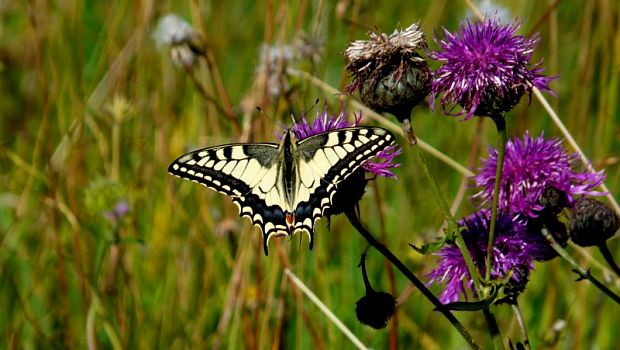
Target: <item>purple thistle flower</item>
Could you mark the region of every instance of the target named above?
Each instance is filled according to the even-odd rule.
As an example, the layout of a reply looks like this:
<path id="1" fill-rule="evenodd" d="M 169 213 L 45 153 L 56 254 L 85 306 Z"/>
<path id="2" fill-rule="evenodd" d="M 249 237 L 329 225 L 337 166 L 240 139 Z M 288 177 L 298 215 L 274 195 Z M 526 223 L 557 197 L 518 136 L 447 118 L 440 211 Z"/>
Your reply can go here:
<path id="1" fill-rule="evenodd" d="M 304 112 L 299 121 L 295 121 L 291 129 L 298 140 L 302 140 L 311 136 L 325 132 L 332 131 L 344 128 L 357 126 L 362 118 L 362 114 L 357 115 L 352 123 L 346 119 L 345 110 L 343 107 L 338 116 L 330 115 L 326 105 L 322 112 L 317 111 L 314 121 L 309 123 Z M 394 162 L 395 157 L 401 153 L 401 149 L 397 146 L 391 146 L 377 154 L 376 161 L 369 161 L 361 166 L 363 169 L 376 175 L 392 178 L 396 178 L 395 174 L 390 170 L 401 165 Z"/>
<path id="2" fill-rule="evenodd" d="M 317 111 L 315 118 L 312 123 L 308 123 L 305 113 L 303 113 L 300 120 L 297 122 L 293 116 L 294 123 L 291 129 L 298 140 L 302 140 L 311 136 L 325 132 L 354 126 L 358 125 L 361 118 L 361 114 L 355 117 L 355 121 L 351 123 L 346 118 L 345 111 L 343 107 L 340 113 L 337 117 L 328 113 L 327 106 L 325 106 L 323 112 Z"/>
<path id="3" fill-rule="evenodd" d="M 129 205 L 127 201 L 125 200 L 119 200 L 116 204 L 112 210 L 104 211 L 103 214 L 108 220 L 113 221 L 119 221 L 123 216 L 129 212 Z"/>
<path id="4" fill-rule="evenodd" d="M 562 147 L 560 138 L 544 139 L 544 132 L 540 137 L 533 139 L 527 131 L 522 140 L 516 137 L 509 140 L 506 144 L 505 155 L 499 195 L 499 209 L 513 215 L 521 214 L 526 217 L 535 218 L 544 207 L 539 201 L 542 194 L 549 188 L 553 187 L 565 195 L 568 205 L 572 204 L 576 195 L 603 195 L 604 193 L 593 190 L 603 182 L 605 176 L 603 172 L 591 173 L 586 170 L 579 172 L 572 169 L 579 160 L 577 153 L 570 154 Z M 492 200 L 498 153 L 492 146 L 489 150 L 489 158 L 482 161 L 482 165 L 473 179 L 480 191 L 473 196 L 482 200 L 484 204 L 490 204 Z"/>
<path id="5" fill-rule="evenodd" d="M 524 223 L 500 212 L 497 222 L 491 274 L 492 279 L 505 279 L 510 273 L 510 279 L 504 289 L 505 294 L 517 294 L 523 291 L 528 280 L 529 273 L 533 268 L 533 257 L 537 255 L 540 248 L 539 243 L 530 241 Z M 459 301 L 459 296 L 469 289 L 475 294 L 474 283 L 468 272 L 464 258 L 456 245 L 448 244 L 435 254 L 440 258 L 439 265 L 426 276 L 430 278 L 429 283 L 444 284 L 445 288 L 439 298 L 444 303 Z M 490 215 L 490 210 L 482 210 L 461 220 L 458 225 L 465 228 L 462 234 L 474 263 L 483 276 L 485 271 Z"/>
<path id="6" fill-rule="evenodd" d="M 494 116 L 511 110 L 525 93 L 531 93 L 532 86 L 544 91 L 551 91 L 548 84 L 555 77 L 542 76 L 541 62 L 532 65 L 530 62 L 534 49 L 540 40 L 537 34 L 530 38 L 515 34 L 523 22 L 516 21 L 508 25 L 501 25 L 498 19 L 486 17 L 484 21 L 472 24 L 469 20 L 461 24 L 459 33 L 451 33 L 443 27 L 445 38 L 441 40 L 435 39 L 442 50 L 430 52 L 429 57 L 441 62 L 442 66 L 434 72 L 430 96 L 431 108 L 434 108 L 435 98 L 442 94 L 440 102 L 442 110 L 445 114 L 456 116 L 464 116 L 465 121 L 473 116 Z M 456 104 L 461 106 L 460 110 L 453 112 Z"/>

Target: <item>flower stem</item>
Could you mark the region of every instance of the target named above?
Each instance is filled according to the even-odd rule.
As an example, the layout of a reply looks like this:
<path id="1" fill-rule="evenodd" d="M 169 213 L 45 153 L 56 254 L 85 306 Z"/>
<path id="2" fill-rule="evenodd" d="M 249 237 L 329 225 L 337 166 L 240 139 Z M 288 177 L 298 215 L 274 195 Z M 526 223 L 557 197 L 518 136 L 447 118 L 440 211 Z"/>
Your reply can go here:
<path id="1" fill-rule="evenodd" d="M 573 270 L 580 276 L 579 280 L 582 279 L 587 279 L 604 293 L 617 303 L 620 304 L 620 296 L 619 296 L 609 289 L 601 282 L 592 275 L 589 270 L 585 269 L 579 265 L 577 263 L 566 251 L 553 237 L 546 227 L 541 230 L 543 235 L 554 249 L 559 255 L 573 266 Z"/>
<path id="2" fill-rule="evenodd" d="M 480 273 L 474 264 L 466 244 L 461 234 L 456 221 L 451 213 L 446 201 L 441 192 L 434 178 L 429 171 L 428 165 L 419 147 L 413 147 L 421 167 L 436 201 L 441 209 L 448 224 L 448 228 L 449 232 L 453 233 L 455 238 L 455 243 L 459 249 L 464 259 L 469 273 L 473 280 L 477 290 L 482 288 L 480 281 L 481 279 Z"/>
<path id="3" fill-rule="evenodd" d="M 488 307 L 482 310 L 485 318 L 494 347 L 495 350 L 501 350 L 505 349 L 497 322 L 493 314 Z"/>
<path id="4" fill-rule="evenodd" d="M 360 262 L 359 264 L 361 268 L 362 272 L 363 280 L 365 288 L 365 290 L 366 296 L 374 291 L 370 283 L 367 275 L 366 264 L 365 265 L 366 257 L 366 252 L 364 252 L 361 256 Z"/>
<path id="5" fill-rule="evenodd" d="M 485 274 L 485 281 L 490 282 L 491 276 L 493 250 L 495 235 L 495 230 L 498 213 L 498 209 L 500 186 L 505 152 L 506 136 L 506 127 L 504 115 L 497 115 L 492 118 L 496 125 L 498 133 L 497 147 L 498 153 L 496 167 L 496 172 L 491 211 L 491 219 L 489 229 Z M 487 295 L 483 295 L 485 298 Z"/>
<path id="6" fill-rule="evenodd" d="M 401 261 L 384 245 L 374 238 L 372 234 L 366 230 L 359 220 L 358 216 L 353 209 L 345 211 L 345 213 L 350 222 L 365 239 L 398 269 L 402 272 L 405 277 L 409 279 L 414 286 L 418 288 L 427 299 L 435 306 L 436 310 L 442 313 L 463 337 L 472 349 L 480 349 L 480 348 L 464 326 L 458 320 L 450 311 L 445 308 L 441 302 Z"/>
<path id="7" fill-rule="evenodd" d="M 510 302 L 511 308 L 517 319 L 518 324 L 523 338 L 523 346 L 524 346 L 526 350 L 531 350 L 531 346 L 527 332 L 527 330 L 524 319 L 523 320 L 523 315 L 519 307 L 518 302 L 516 298 L 515 298 Z"/>
<path id="8" fill-rule="evenodd" d="M 620 276 L 620 268 L 615 261 L 606 243 L 601 243 L 603 244 L 598 245 L 599 250 L 607 263 L 616 274 L 619 278 Z"/>

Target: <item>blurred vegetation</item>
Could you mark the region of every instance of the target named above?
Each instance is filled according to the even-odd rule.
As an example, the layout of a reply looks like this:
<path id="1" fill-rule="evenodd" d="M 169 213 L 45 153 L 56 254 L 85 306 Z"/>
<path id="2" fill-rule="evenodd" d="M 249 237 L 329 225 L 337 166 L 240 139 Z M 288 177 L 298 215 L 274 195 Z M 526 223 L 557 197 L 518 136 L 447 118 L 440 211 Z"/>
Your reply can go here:
<path id="1" fill-rule="evenodd" d="M 284 63 L 342 91 L 348 82 L 341 53 L 350 40 L 364 39 L 368 29 L 386 32 L 421 21 L 432 49 L 437 47 L 431 38 L 443 26 L 453 31 L 470 12 L 469 1 L 424 0 L 408 1 L 229 1 L 225 2 L 119 1 L 86 2 L 0 1 L 0 233 L 0 330 L 5 348 L 191 348 L 324 349 L 353 347 L 340 331 L 282 275 L 287 266 L 368 346 L 374 348 L 465 348 L 465 342 L 439 313 L 374 251 L 368 252 L 368 271 L 375 289 L 390 291 L 404 301 L 390 325 L 382 332 L 360 325 L 355 318 L 354 303 L 365 293 L 358 262 L 366 244 L 343 217 L 333 218 L 329 232 L 325 220 L 319 222 L 314 250 L 309 252 L 306 237 L 272 241 L 271 255 L 263 256 L 260 232 L 239 216 L 231 200 L 197 185 L 168 176 L 166 169 L 173 159 L 189 149 L 236 141 L 275 141 L 275 133 L 319 99 L 328 102 L 334 114 L 341 108 L 337 96 L 303 78 L 282 74 L 272 79 Z M 548 99 L 597 169 L 606 169 L 609 191 L 619 193 L 620 4 L 614 0 L 571 1 L 496 1 L 511 18 L 523 19 L 522 34 L 540 33 L 541 41 L 534 58 L 545 61 L 546 73 L 560 77 L 551 84 L 558 96 Z M 557 260 L 537 265 L 520 303 L 534 348 L 612 348 L 618 345 L 616 331 L 620 308 L 587 282 L 577 282 L 567 263 Z M 420 277 L 434 266 L 435 258 L 418 256 L 408 245 L 433 239 L 440 231 L 443 220 L 409 151 L 399 157 L 398 180 L 379 179 L 370 185 L 361 206 L 363 221 Z M 466 167 L 474 170 L 487 145 L 495 143 L 492 123 L 476 118 L 466 123 L 432 112 L 426 106 L 415 109 L 413 123 L 418 136 Z M 171 12 L 187 20 L 204 38 L 209 59 L 187 69 L 174 65 L 165 46 L 158 49 L 151 35 L 159 18 Z M 525 99 L 508 117 L 508 134 L 561 135 L 537 101 Z M 432 170 L 449 200 L 457 198 L 464 176 L 430 156 Z M 570 252 L 618 291 L 620 283 L 599 267 L 599 251 L 572 248 Z M 291 47 L 301 57 L 277 63 L 268 72 L 260 54 L 262 46 Z M 457 314 L 484 348 L 490 344 L 480 313 Z M 504 336 L 519 341 L 518 327 L 509 307 L 495 309 Z M 458 205 L 457 216 L 469 214 L 473 208 L 467 197 Z M 609 248 L 620 257 L 619 241 L 613 240 Z"/>

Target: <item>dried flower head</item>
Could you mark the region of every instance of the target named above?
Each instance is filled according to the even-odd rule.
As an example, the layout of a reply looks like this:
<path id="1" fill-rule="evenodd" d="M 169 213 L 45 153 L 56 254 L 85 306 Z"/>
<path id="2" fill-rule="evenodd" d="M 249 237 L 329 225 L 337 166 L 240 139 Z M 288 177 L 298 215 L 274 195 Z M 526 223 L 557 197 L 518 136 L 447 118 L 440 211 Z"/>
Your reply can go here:
<path id="1" fill-rule="evenodd" d="M 411 109 L 425 99 L 430 90 L 431 73 L 429 68 L 419 51 L 426 49 L 427 45 L 421 26 L 416 23 L 403 30 L 396 30 L 390 35 L 369 32 L 370 40 L 360 40 L 352 42 L 344 53 L 347 64 L 346 68 L 353 77 L 352 84 L 346 89 L 351 93 L 359 90 L 362 101 L 367 105 L 378 112 L 387 112 L 396 116 L 402 124 L 405 134 L 411 143 L 415 141 L 409 120 Z"/>
<path id="2" fill-rule="evenodd" d="M 494 279 L 504 279 L 511 276 L 503 291 L 508 295 L 520 293 L 525 287 L 530 271 L 533 267 L 533 257 L 538 254 L 539 246 L 538 242 L 532 242 L 526 230 L 524 223 L 500 212 L 497 221 L 495 243 L 493 247 L 493 256 L 491 276 Z M 456 245 L 450 243 L 435 254 L 440 258 L 438 266 L 428 274 L 431 283 L 446 285 L 440 296 L 440 300 L 445 303 L 458 301 L 460 295 L 468 289 L 475 293 L 473 281 L 468 272 L 464 258 Z M 462 234 L 474 263 L 484 276 L 485 270 L 485 262 L 487 251 L 490 211 L 484 210 L 462 219 L 458 224 L 464 228 Z"/>
<path id="3" fill-rule="evenodd" d="M 605 244 L 605 241 L 614 235 L 620 227 L 620 219 L 614 210 L 605 204 L 594 199 L 586 197 L 582 197 L 576 201 L 573 208 L 569 226 L 569 233 L 572 241 L 576 244 L 582 246 L 595 246 Z"/>
<path id="4" fill-rule="evenodd" d="M 602 183 L 605 177 L 603 172 L 591 173 L 586 170 L 582 171 L 575 170 L 575 166 L 580 159 L 576 153 L 570 154 L 562 147 L 561 140 L 554 138 L 545 140 L 544 133 L 539 137 L 534 139 L 526 132 L 523 139 L 513 138 L 507 141 L 499 195 L 499 209 L 508 213 L 515 215 L 519 214 L 531 218 L 536 217 L 546 206 L 540 203 L 541 195 L 551 187 L 567 196 L 561 200 L 571 205 L 577 195 L 602 195 L 603 193 L 593 190 Z M 482 165 L 473 179 L 480 191 L 473 196 L 482 200 L 484 204 L 490 204 L 492 200 L 498 154 L 497 150 L 491 147 L 488 152 L 490 156 L 482 161 Z"/>
<path id="5" fill-rule="evenodd" d="M 463 116 L 465 120 L 475 116 L 497 116 L 511 110 L 525 93 L 531 93 L 532 86 L 544 91 L 551 91 L 548 85 L 553 78 L 542 75 L 541 62 L 532 65 L 530 61 L 534 50 L 539 41 L 537 34 L 530 38 L 515 34 L 522 23 L 516 21 L 511 24 L 501 25 L 496 17 L 487 17 L 483 21 L 472 24 L 469 20 L 461 24 L 459 33 L 452 33 L 443 28 L 445 37 L 441 40 L 435 39 L 441 49 L 428 55 L 443 65 L 434 73 L 430 97 L 432 109 L 434 108 L 435 98 L 441 96 L 440 105 L 444 113 L 455 116 Z M 460 105 L 460 110 L 454 111 L 456 105 Z"/>
<path id="6" fill-rule="evenodd" d="M 382 33 L 369 32 L 370 40 L 358 40 L 351 43 L 344 53 L 345 58 L 348 64 L 347 69 L 354 73 L 374 70 L 390 64 L 388 59 L 397 56 L 419 62 L 424 60 L 419 56 L 418 51 L 427 48 L 427 44 L 423 33 L 422 28 L 419 24 L 415 23 L 403 30 L 396 29 L 390 36 Z"/>
<path id="7" fill-rule="evenodd" d="M 161 48 L 164 46 L 169 46 L 172 60 L 176 65 L 186 68 L 191 68 L 196 61 L 197 55 L 204 54 L 204 47 L 199 35 L 190 24 L 175 14 L 170 13 L 159 19 L 155 29 L 152 34 L 152 37 L 155 41 L 157 48 Z"/>

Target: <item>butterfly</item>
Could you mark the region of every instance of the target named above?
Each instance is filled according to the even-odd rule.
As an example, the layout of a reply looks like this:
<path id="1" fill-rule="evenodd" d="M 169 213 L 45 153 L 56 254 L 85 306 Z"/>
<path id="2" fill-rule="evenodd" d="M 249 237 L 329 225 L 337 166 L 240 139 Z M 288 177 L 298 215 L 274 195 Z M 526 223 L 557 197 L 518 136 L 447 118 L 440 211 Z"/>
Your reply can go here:
<path id="1" fill-rule="evenodd" d="M 230 197 L 239 210 L 240 216 L 249 218 L 252 223 L 260 228 L 263 234 L 263 249 L 267 256 L 269 239 L 273 236 L 291 235 L 297 231 L 306 232 L 309 236 L 309 248 L 313 247 L 314 225 L 331 208 L 340 183 L 354 173 L 364 164 L 379 153 L 395 143 L 395 136 L 387 130 L 379 127 L 349 127 L 317 134 L 298 141 L 291 129 L 286 130 L 279 144 L 271 143 L 244 143 L 220 145 L 197 150 L 184 154 L 171 163 L 168 170 L 172 175 L 199 183 Z"/>

